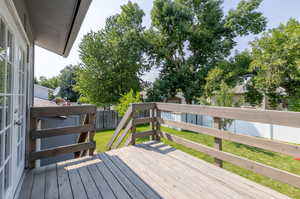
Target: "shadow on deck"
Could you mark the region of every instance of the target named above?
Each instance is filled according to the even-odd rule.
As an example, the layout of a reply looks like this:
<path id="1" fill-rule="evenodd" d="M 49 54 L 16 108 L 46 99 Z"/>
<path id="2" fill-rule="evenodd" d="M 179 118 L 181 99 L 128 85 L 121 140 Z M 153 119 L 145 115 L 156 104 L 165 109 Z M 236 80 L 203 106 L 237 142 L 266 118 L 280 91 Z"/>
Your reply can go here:
<path id="1" fill-rule="evenodd" d="M 288 197 L 270 189 L 198 159 L 164 144 L 156 142 L 149 142 L 144 144 L 122 148 L 90 157 L 72 160 L 32 170 L 28 174 L 23 185 L 19 199 L 39 198 L 37 199 L 78 199 L 99 199 L 103 198 L 108 199 L 157 199 L 161 198 L 170 199 L 197 199 L 202 198 L 207 199 L 258 198 L 262 199 L 281 198 L 288 198 Z"/>

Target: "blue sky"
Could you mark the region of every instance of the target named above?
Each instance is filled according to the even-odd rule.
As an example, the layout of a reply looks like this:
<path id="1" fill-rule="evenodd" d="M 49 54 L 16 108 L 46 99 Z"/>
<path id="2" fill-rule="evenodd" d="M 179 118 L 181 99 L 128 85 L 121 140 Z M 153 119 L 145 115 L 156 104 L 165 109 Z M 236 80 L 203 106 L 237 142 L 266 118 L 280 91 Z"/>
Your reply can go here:
<path id="1" fill-rule="evenodd" d="M 59 73 L 67 64 L 76 64 L 80 62 L 78 55 L 78 46 L 83 36 L 92 30 L 96 31 L 104 27 L 106 18 L 119 12 L 120 12 L 120 5 L 127 3 L 129 0 L 113 0 L 107 1 L 97 0 L 93 0 L 89 10 L 69 56 L 66 59 L 55 54 L 40 48 L 36 46 L 35 61 L 35 76 L 39 77 L 40 76 L 52 77 L 59 74 Z M 276 27 L 281 23 L 286 23 L 291 18 L 295 18 L 300 21 L 300 0 L 264 0 L 259 10 L 268 18 L 268 29 Z M 137 2 L 146 14 L 144 19 L 144 23 L 146 26 L 150 26 L 150 13 L 152 6 L 153 0 L 132 0 L 133 2 Z M 237 39 L 238 44 L 236 49 L 241 51 L 248 48 L 248 42 L 254 39 L 256 36 L 251 35 L 249 36 Z M 226 13 L 230 8 L 235 8 L 240 0 L 224 0 L 223 8 Z M 143 79 L 150 81 L 154 80 L 158 73 L 155 69 L 144 75 Z"/>

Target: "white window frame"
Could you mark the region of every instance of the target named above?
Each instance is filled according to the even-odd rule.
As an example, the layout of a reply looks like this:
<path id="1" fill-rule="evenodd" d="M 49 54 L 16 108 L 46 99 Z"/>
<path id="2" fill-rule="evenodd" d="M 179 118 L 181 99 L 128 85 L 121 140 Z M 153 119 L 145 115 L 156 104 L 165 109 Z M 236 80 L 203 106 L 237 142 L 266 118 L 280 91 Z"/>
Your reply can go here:
<path id="1" fill-rule="evenodd" d="M 25 145 L 26 141 L 25 137 L 26 129 L 27 88 L 27 83 L 28 66 L 26 53 L 28 53 L 26 49 L 28 44 L 26 41 L 24 41 L 17 31 L 12 29 L 6 21 L 4 17 L 0 16 L 0 20 L 5 24 L 5 44 L 4 48 L 6 49 L 8 45 L 8 41 L 9 33 L 12 37 L 12 44 L 11 53 L 13 53 L 13 60 L 9 60 L 9 56 L 1 56 L 5 63 L 5 73 L 7 73 L 9 64 L 11 67 L 11 73 L 10 77 L 11 85 L 11 92 L 6 92 L 7 84 L 7 77 L 5 74 L 4 91 L 5 92 L 0 94 L 6 101 L 7 97 L 10 97 L 10 120 L 8 125 L 6 125 L 6 112 L 4 108 L 6 107 L 5 102 L 3 106 L 3 118 L 4 128 L 0 130 L 1 141 L 0 145 L 2 154 L 0 157 L 5 157 L 4 150 L 7 145 L 4 144 L 5 138 L 5 133 L 9 133 L 10 137 L 9 142 L 9 156 L 0 165 L 0 198 L 12 198 L 16 190 L 24 171 L 25 163 Z M 5 168 L 9 168 L 8 180 L 9 184 L 9 188 L 5 189 L 4 183 L 5 173 Z"/>

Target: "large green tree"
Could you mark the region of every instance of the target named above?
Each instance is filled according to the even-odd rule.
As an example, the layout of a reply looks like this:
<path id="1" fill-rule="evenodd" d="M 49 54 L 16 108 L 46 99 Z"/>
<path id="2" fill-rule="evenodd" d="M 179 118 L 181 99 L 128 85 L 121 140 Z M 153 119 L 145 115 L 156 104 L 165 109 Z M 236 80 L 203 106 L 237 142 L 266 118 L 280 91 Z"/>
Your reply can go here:
<path id="1" fill-rule="evenodd" d="M 225 83 L 228 87 L 233 88 L 238 84 L 242 84 L 245 80 L 253 75 L 253 73 L 249 71 L 249 67 L 252 61 L 251 53 L 247 51 L 243 51 L 245 52 L 238 53 L 234 56 L 226 60 L 219 62 L 217 66 L 209 71 L 206 79 L 205 92 L 205 97 L 211 97 L 213 96 L 221 90 L 221 85 Z"/>
<path id="2" fill-rule="evenodd" d="M 60 83 L 59 77 L 57 76 L 50 78 L 44 77 L 46 76 L 43 76 L 39 77 L 39 80 L 37 80 L 37 83 L 42 86 L 49 88 L 55 89 L 55 88 L 59 87 Z"/>
<path id="3" fill-rule="evenodd" d="M 142 21 L 144 14 L 143 10 L 140 9 L 136 3 L 129 2 L 129 3 L 121 7 L 121 13 L 113 16 L 107 19 L 105 28 L 97 32 L 92 32 L 86 35 L 82 41 L 80 47 L 80 55 L 82 62 L 81 68 L 78 74 L 76 90 L 79 92 L 92 103 L 102 106 L 109 106 L 118 103 L 121 96 L 129 92 L 131 88 L 135 92 L 140 90 L 141 84 L 140 77 L 145 70 L 150 69 L 144 55 L 146 43 L 144 36 L 145 27 L 142 25 Z"/>
<path id="4" fill-rule="evenodd" d="M 79 66 L 77 65 L 68 65 L 61 71 L 59 76 L 60 82 L 61 93 L 60 94 L 62 98 L 65 98 L 71 101 L 72 102 L 77 102 L 79 98 L 79 93 L 74 90 L 74 86 L 76 85 L 76 74 L 79 69 Z"/>
<path id="5" fill-rule="evenodd" d="M 235 40 L 238 36 L 242 36 L 250 34 L 257 34 L 263 31 L 266 25 L 266 20 L 261 13 L 256 11 L 262 0 L 241 0 L 236 9 L 230 10 L 227 16 L 225 16 L 222 7 L 223 0 L 155 0 L 152 12 L 152 27 L 146 34 L 148 39 L 152 45 L 148 52 L 150 56 L 157 66 L 161 69 L 160 78 L 164 83 L 165 93 L 171 96 L 175 95 L 178 90 L 182 91 L 186 99 L 187 103 L 191 103 L 196 98 L 203 95 L 204 87 L 207 75 L 209 71 L 218 65 L 218 63 L 228 57 L 236 44 Z"/>
<path id="6" fill-rule="evenodd" d="M 49 88 L 55 89 L 59 87 L 60 87 L 60 97 L 65 98 L 71 101 L 72 102 L 77 102 L 79 97 L 79 93 L 74 90 L 74 87 L 76 83 L 76 74 L 80 66 L 76 65 L 68 65 L 62 70 L 61 70 L 59 75 L 49 78 L 42 76 L 38 80 L 35 78 L 36 83 L 42 86 Z M 53 95 L 53 93 L 50 94 Z"/>
<path id="7" fill-rule="evenodd" d="M 300 27 L 300 23 L 294 19 L 290 19 L 287 24 L 283 24 L 278 27 L 267 32 L 260 38 L 252 42 L 252 55 L 253 59 L 250 70 L 255 74 L 249 84 L 252 90 L 248 94 L 256 93 L 260 93 L 267 96 L 270 104 L 273 108 L 277 107 L 278 103 L 283 102 L 283 104 L 289 104 L 290 107 L 294 105 L 299 106 L 300 90 Z M 254 98 L 249 100 L 255 100 Z"/>

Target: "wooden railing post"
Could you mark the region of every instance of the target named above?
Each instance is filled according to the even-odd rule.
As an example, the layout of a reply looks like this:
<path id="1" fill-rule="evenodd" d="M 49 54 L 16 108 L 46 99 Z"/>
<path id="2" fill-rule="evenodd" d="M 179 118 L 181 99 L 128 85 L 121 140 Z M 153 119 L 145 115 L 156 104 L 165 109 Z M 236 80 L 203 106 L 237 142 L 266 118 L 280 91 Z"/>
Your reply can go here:
<path id="1" fill-rule="evenodd" d="M 37 139 L 33 138 L 32 133 L 33 132 L 37 130 L 38 122 L 37 118 L 33 117 L 31 117 L 30 120 L 30 128 L 29 145 L 29 150 L 27 156 L 28 164 L 28 168 L 31 169 L 35 168 L 36 165 L 35 164 L 36 161 L 31 159 L 30 156 L 30 154 L 36 151 L 36 140 Z"/>
<path id="2" fill-rule="evenodd" d="M 214 144 L 215 148 L 221 151 L 222 151 L 222 139 L 215 137 L 214 140 Z M 221 129 L 221 118 L 215 117 L 213 119 L 213 127 L 219 129 Z M 215 158 L 215 165 L 222 168 L 223 166 L 223 161 L 219 159 Z"/>
<path id="3" fill-rule="evenodd" d="M 153 132 L 157 131 L 156 130 L 156 123 L 153 119 L 152 122 L 151 121 L 150 126 Z M 153 118 L 151 119 L 155 118 L 155 108 L 153 108 L 149 110 L 150 112 L 150 118 Z M 156 135 L 155 134 L 151 136 L 152 141 L 153 140 L 156 140 Z"/>
<path id="4" fill-rule="evenodd" d="M 88 114 L 89 118 L 89 124 L 93 126 L 94 128 L 94 130 L 88 132 L 88 142 L 94 142 L 94 138 L 96 131 L 95 132 L 96 126 L 96 122 L 95 124 L 96 117 L 96 113 L 90 113 Z M 94 154 L 94 152 L 96 148 L 94 147 L 95 148 L 90 148 L 88 154 L 91 156 L 95 155 Z"/>
<path id="5" fill-rule="evenodd" d="M 132 133 L 131 138 L 131 144 L 134 145 L 136 144 L 136 127 L 135 120 L 137 116 L 137 111 L 135 105 L 136 104 L 132 104 L 132 120 L 131 135 Z"/>
<path id="6" fill-rule="evenodd" d="M 160 110 L 156 108 L 156 117 L 155 115 L 156 121 L 155 120 L 156 126 L 156 134 L 155 132 L 156 140 L 159 141 L 160 141 L 160 137 L 161 127 L 160 122 L 157 120 L 161 118 L 161 112 Z"/>

